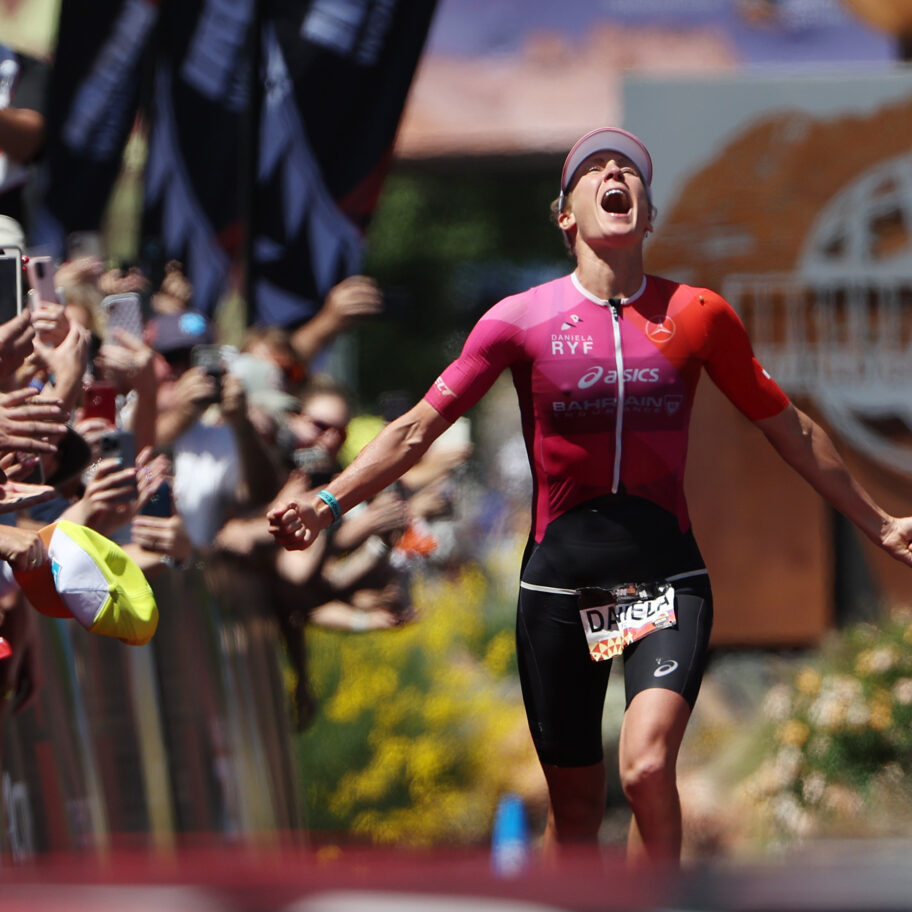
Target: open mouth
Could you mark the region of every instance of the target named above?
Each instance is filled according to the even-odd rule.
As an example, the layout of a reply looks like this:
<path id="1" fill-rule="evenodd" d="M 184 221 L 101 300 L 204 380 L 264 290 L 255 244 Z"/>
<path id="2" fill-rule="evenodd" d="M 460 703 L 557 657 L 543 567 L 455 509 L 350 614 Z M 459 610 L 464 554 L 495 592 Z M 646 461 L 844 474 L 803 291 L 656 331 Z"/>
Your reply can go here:
<path id="1" fill-rule="evenodd" d="M 602 195 L 600 203 L 604 211 L 610 214 L 626 215 L 631 211 L 631 201 L 626 191 L 619 188 L 610 188 Z"/>

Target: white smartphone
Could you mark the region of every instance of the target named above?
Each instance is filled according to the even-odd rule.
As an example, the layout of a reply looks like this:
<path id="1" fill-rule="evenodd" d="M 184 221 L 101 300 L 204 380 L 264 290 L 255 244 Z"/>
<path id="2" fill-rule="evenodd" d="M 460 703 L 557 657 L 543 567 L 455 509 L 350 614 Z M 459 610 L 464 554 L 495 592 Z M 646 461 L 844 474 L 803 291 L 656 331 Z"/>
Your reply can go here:
<path id="1" fill-rule="evenodd" d="M 141 301 L 140 294 L 133 292 L 108 295 L 102 301 L 102 308 L 106 317 L 106 337 L 108 341 L 116 341 L 113 335 L 114 329 L 121 329 L 140 339 L 143 334 L 143 323 Z"/>
<path id="2" fill-rule="evenodd" d="M 52 258 L 48 256 L 33 256 L 28 259 L 27 270 L 30 284 L 40 301 L 56 304 L 59 303 L 54 282 L 54 270 Z"/>

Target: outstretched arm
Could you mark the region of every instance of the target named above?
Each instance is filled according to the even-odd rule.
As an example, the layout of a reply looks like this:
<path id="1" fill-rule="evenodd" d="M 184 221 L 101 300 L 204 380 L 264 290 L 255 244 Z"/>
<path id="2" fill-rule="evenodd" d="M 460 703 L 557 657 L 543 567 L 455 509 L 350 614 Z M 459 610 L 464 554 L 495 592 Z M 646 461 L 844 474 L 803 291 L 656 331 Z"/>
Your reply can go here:
<path id="1" fill-rule="evenodd" d="M 387 487 L 418 461 L 431 444 L 451 423 L 437 412 L 427 401 L 421 400 L 417 405 L 385 428 L 328 487 L 344 512 Z M 290 550 L 299 550 L 309 546 L 320 531 L 332 524 L 333 516 L 330 507 L 314 495 L 301 500 L 280 504 L 269 512 L 270 530 L 282 546 Z"/>
<path id="2" fill-rule="evenodd" d="M 895 558 L 912 566 L 912 517 L 893 517 L 880 508 L 853 477 L 826 432 L 808 416 L 790 404 L 778 415 L 755 422 L 784 460 L 809 482 L 830 504 L 841 512 L 872 540 Z"/>

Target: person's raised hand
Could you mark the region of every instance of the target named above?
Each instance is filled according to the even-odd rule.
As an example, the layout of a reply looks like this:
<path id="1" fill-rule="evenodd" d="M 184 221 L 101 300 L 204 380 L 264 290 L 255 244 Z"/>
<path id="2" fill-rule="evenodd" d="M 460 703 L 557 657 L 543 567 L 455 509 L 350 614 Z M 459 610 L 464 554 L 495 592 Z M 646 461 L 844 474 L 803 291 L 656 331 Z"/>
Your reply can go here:
<path id="1" fill-rule="evenodd" d="M 37 338 L 47 346 L 55 347 L 61 344 L 69 332 L 70 322 L 66 314 L 64 305 L 56 302 L 45 301 L 37 299 L 31 308 L 31 314 L 32 322 Z"/>
<path id="2" fill-rule="evenodd" d="M 121 392 L 148 387 L 155 385 L 155 351 L 140 339 L 120 328 L 116 328 L 113 333 L 115 343 L 107 342 L 101 346 L 96 361 L 100 374 Z"/>
<path id="3" fill-rule="evenodd" d="M 43 335 L 37 335 L 33 341 L 34 351 L 32 358 L 43 370 L 53 375 L 56 388 L 71 390 L 78 396 L 78 385 L 85 373 L 88 363 L 91 331 L 75 322 L 71 322 L 64 338 L 59 344 L 53 345 L 47 344 L 46 339 Z"/>
<path id="4" fill-rule="evenodd" d="M 380 314 L 383 309 L 383 296 L 376 281 L 370 277 L 355 275 L 342 280 L 331 289 L 326 298 L 324 308 L 327 315 L 332 317 L 340 329 L 348 327 L 355 320 Z"/>
<path id="5" fill-rule="evenodd" d="M 14 570 L 32 570 L 47 562 L 48 558 L 46 546 L 36 531 L 26 529 L 15 526 L 1 525 L 0 530 L 0 558 L 9 562 Z"/>
<path id="6" fill-rule="evenodd" d="M 63 518 L 94 529 L 106 535 L 130 520 L 136 512 L 138 504 L 137 469 L 132 466 L 124 468 L 119 458 L 102 459 L 95 465 L 93 475 L 87 483 L 83 497 L 64 512 Z"/>
<path id="7" fill-rule="evenodd" d="M 32 352 L 35 332 L 31 322 L 31 313 L 25 309 L 22 313 L 0 325 L 0 381 L 9 379 Z"/>
<path id="8" fill-rule="evenodd" d="M 64 262 L 57 268 L 54 278 L 55 286 L 63 288 L 85 283 L 96 284 L 104 271 L 104 265 L 102 259 L 96 255 L 88 255 L 73 258 Z"/>
<path id="9" fill-rule="evenodd" d="M 66 433 L 67 414 L 60 400 L 38 398 L 39 391 L 31 386 L 0 395 L 0 451 L 21 451 L 27 453 L 38 453 L 57 454 L 56 441 Z"/>
<path id="10" fill-rule="evenodd" d="M 226 422 L 230 424 L 236 424 L 244 420 L 247 416 L 247 400 L 244 385 L 240 378 L 230 373 L 226 373 L 222 376 L 221 389 L 221 413 Z"/>
<path id="11" fill-rule="evenodd" d="M 179 562 L 187 560 L 193 554 L 193 546 L 183 521 L 178 513 L 168 517 L 156 517 L 139 514 L 133 518 L 131 528 L 133 542 L 148 551 L 158 552 Z"/>
<path id="12" fill-rule="evenodd" d="M 176 403 L 191 404 L 201 411 L 217 400 L 219 393 L 219 381 L 200 367 L 194 366 L 185 371 L 175 383 L 174 395 Z"/>

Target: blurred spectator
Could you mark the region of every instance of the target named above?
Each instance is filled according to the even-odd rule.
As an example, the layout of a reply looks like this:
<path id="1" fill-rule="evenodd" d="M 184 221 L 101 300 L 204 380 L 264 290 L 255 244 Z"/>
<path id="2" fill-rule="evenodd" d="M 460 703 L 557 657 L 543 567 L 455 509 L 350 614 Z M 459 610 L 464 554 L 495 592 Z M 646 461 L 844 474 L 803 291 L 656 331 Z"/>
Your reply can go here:
<path id="1" fill-rule="evenodd" d="M 210 323 L 200 314 L 188 311 L 154 317 L 147 327 L 149 342 L 160 355 L 156 439 L 158 447 L 170 447 L 173 452 L 175 501 L 193 543 L 198 547 L 211 544 L 226 519 L 252 505 L 265 505 L 280 487 L 268 448 L 249 418 L 243 382 L 230 371 L 230 354 L 214 345 L 215 335 Z M 206 358 L 206 366 L 192 361 Z"/>
<path id="2" fill-rule="evenodd" d="M 17 52 L 4 45 L 0 45 L 0 213 L 15 220 L 22 226 L 27 238 L 30 232 L 30 221 L 25 193 L 30 175 L 29 167 L 39 156 L 43 149 L 45 140 L 45 120 L 43 112 L 45 85 L 49 71 L 47 65 L 36 59 Z"/>
<path id="3" fill-rule="evenodd" d="M 280 327 L 254 327 L 246 329 L 242 351 L 260 359 L 273 363 L 281 373 L 281 388 L 291 392 L 300 391 L 308 377 L 308 366 L 298 355 L 291 343 L 290 332 Z"/>

